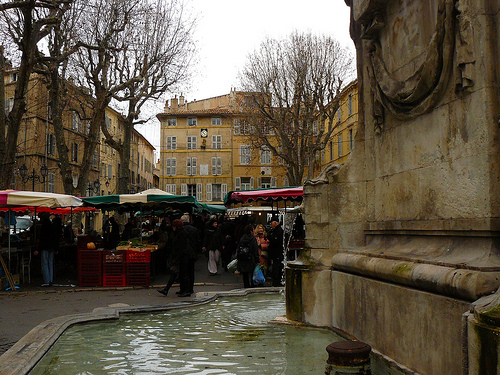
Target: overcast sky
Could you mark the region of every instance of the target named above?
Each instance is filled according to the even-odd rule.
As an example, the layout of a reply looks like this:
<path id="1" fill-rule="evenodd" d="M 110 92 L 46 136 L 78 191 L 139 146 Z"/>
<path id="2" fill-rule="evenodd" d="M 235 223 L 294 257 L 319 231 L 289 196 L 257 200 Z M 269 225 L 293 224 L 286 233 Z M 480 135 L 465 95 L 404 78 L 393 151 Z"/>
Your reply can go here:
<path id="1" fill-rule="evenodd" d="M 195 76 L 189 89 L 182 93 L 187 101 L 199 100 L 229 93 L 232 87 L 238 87 L 237 75 L 244 65 L 247 55 L 256 49 L 266 37 L 277 38 L 285 37 L 295 30 L 333 36 L 344 46 L 354 51 L 354 46 L 349 36 L 349 9 L 343 0 L 255 0 L 251 2 L 234 0 L 185 0 L 189 9 L 196 15 L 197 25 L 195 39 L 199 53 Z M 160 129 L 158 120 L 136 128 L 147 138 L 159 152 Z M 159 103 L 159 111 L 163 110 L 164 103 Z"/>

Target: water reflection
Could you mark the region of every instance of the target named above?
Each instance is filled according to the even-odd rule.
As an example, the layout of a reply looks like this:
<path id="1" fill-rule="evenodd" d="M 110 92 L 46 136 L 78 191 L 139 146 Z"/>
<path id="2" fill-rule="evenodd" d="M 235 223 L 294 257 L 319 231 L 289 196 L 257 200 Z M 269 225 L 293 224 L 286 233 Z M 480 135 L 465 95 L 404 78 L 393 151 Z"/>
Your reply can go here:
<path id="1" fill-rule="evenodd" d="M 269 323 L 274 317 L 285 315 L 285 301 L 282 295 L 251 295 L 245 297 L 225 298 L 204 306 L 161 313 L 122 316 L 118 321 L 93 323 L 73 327 L 66 332 L 30 374 L 205 374 L 243 374 L 247 373 L 270 374 L 321 374 L 327 357 L 325 349 L 328 344 L 339 339 L 332 331 L 309 328 L 300 328 Z"/>

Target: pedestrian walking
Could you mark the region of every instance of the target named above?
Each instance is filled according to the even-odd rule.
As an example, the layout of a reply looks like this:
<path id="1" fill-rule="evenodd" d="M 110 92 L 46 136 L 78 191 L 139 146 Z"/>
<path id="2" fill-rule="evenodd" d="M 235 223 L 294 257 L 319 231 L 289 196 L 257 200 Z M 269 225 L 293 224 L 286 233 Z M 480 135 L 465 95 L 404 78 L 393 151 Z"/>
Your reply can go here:
<path id="1" fill-rule="evenodd" d="M 218 227 L 218 223 L 216 219 L 212 218 L 209 222 L 204 234 L 203 248 L 201 249 L 205 252 L 208 252 L 208 270 L 210 275 L 217 275 L 219 265 L 221 261 L 221 251 L 223 244 L 222 232 Z"/>
<path id="2" fill-rule="evenodd" d="M 259 262 L 259 255 L 257 241 L 253 233 L 254 229 L 252 225 L 250 224 L 245 226 L 243 235 L 239 242 L 236 252 L 238 262 L 237 269 L 243 277 L 244 288 L 249 288 L 253 286 L 252 277 L 256 266 Z"/>
<path id="3" fill-rule="evenodd" d="M 186 297 L 191 295 L 192 291 L 187 289 L 191 289 L 188 283 L 187 268 L 188 259 L 190 259 L 191 249 L 187 232 L 184 228 L 181 220 L 177 219 L 172 222 L 172 227 L 174 231 L 174 236 L 171 247 L 170 268 L 171 276 L 166 286 L 162 289 L 157 290 L 162 294 L 167 295 L 175 280 L 179 279 L 180 285 L 180 290 L 177 294 L 181 297 Z"/>

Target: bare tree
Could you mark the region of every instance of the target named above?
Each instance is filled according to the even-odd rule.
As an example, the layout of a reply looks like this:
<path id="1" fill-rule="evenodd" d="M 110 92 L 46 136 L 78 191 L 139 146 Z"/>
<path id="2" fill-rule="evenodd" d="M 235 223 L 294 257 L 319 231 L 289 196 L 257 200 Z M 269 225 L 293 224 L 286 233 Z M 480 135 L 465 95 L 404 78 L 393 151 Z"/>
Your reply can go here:
<path id="1" fill-rule="evenodd" d="M 89 161 L 98 141 L 98 130 L 102 130 L 107 143 L 119 152 L 121 169 L 119 173 L 118 193 L 128 192 L 130 180 L 129 165 L 133 126 L 145 120 L 140 118 L 140 109 L 149 99 L 156 99 L 168 90 L 176 90 L 187 78 L 194 49 L 191 34 L 193 23 L 185 19 L 183 12 L 183 3 L 176 0 L 162 0 L 153 2 L 144 0 L 127 1 L 123 0 L 93 0 L 86 28 L 82 30 L 83 47 L 79 53 L 74 55 L 77 69 L 80 73 L 77 77 L 84 77 L 85 81 L 80 84 L 90 88 L 95 98 L 93 110 L 92 122 L 96 128 L 91 129 L 91 138 L 96 141 L 86 146 L 84 152 L 84 159 Z M 111 134 L 106 126 L 105 117 L 105 109 L 114 100 L 127 104 L 123 138 Z M 82 172 L 80 178 L 87 176 L 90 165 L 82 165 Z M 86 182 L 82 181 L 82 187 L 84 190 Z"/>
<path id="2" fill-rule="evenodd" d="M 106 137 L 106 142 L 112 147 L 117 150 L 120 156 L 119 187 L 119 192 L 127 192 L 129 183 L 135 183 L 130 178 L 129 168 L 131 156 L 131 140 L 134 126 L 148 121 L 148 116 L 141 116 L 141 110 L 148 101 L 158 99 L 167 91 L 171 92 L 178 91 L 180 86 L 188 80 L 194 54 L 194 45 L 191 37 L 194 24 L 192 20 L 187 20 L 184 15 L 182 2 L 174 0 L 159 0 L 142 8 L 135 18 L 134 24 L 129 24 L 122 35 L 129 40 L 128 49 L 117 54 L 114 66 L 118 82 L 123 82 L 124 89 L 113 95 L 114 99 L 126 105 L 126 110 L 123 139 L 115 139 L 105 128 L 103 131 Z M 139 81 L 133 77 L 142 77 Z"/>
<path id="3" fill-rule="evenodd" d="M 70 161 L 68 141 L 65 137 L 63 114 L 76 103 L 80 104 L 78 113 L 84 114 L 89 111 L 91 99 L 89 95 L 79 88 L 73 85 L 66 79 L 68 72 L 69 57 L 80 49 L 80 43 L 75 36 L 75 30 L 82 25 L 81 18 L 86 10 L 86 2 L 75 1 L 70 9 L 63 16 L 60 23 L 56 24 L 47 38 L 46 54 L 42 57 L 39 65 L 35 68 L 37 72 L 44 76 L 47 83 L 48 93 L 48 102 L 50 110 L 50 116 L 52 121 L 58 154 L 60 172 L 62 179 L 65 194 L 76 194 L 83 195 L 82 192 L 75 191 L 73 183 L 73 172 Z"/>
<path id="4" fill-rule="evenodd" d="M 252 99 L 248 110 L 243 114 L 249 129 L 248 137 L 253 147 L 257 148 L 268 147 L 274 155 L 282 159 L 287 167 L 288 180 L 291 185 L 301 185 L 307 168 L 308 178 L 312 177 L 315 156 L 324 149 L 336 126 L 335 115 L 339 107 L 339 95 L 345 80 L 352 76 L 354 70 L 352 55 L 331 37 L 294 32 L 287 38 L 282 40 L 268 39 L 263 42 L 258 50 L 249 55 L 245 66 L 240 75 L 240 80 L 243 91 L 250 93 Z"/>
<path id="5" fill-rule="evenodd" d="M 26 102 L 29 79 L 34 68 L 40 61 L 39 43 L 51 32 L 53 27 L 60 22 L 62 17 L 72 4 L 72 0 L 16 0 L 12 1 L 3 1 L 0 5 L 0 21 L 2 28 L 2 35 L 5 43 L 10 43 L 16 46 L 20 52 L 18 74 L 13 105 L 7 116 L 0 116 L 0 188 L 6 188 L 10 186 L 15 165 L 17 141 L 22 119 L 26 109 Z M 5 64 L 2 55 L 0 67 L 3 81 L 5 70 Z M 5 104 L 3 100 L 0 104 L 0 111 L 5 112 Z"/>

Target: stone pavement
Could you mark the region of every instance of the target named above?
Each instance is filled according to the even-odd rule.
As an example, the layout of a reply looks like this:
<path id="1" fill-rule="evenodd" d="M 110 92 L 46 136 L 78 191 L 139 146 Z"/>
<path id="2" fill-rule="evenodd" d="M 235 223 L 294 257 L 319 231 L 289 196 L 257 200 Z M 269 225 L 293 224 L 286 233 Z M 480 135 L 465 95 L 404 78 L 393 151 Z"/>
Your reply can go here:
<path id="1" fill-rule="evenodd" d="M 41 287 L 36 277 L 27 285 L 22 285 L 20 289 L 15 291 L 0 291 L 0 355 L 6 351 L 37 325 L 48 320 L 62 316 L 83 313 L 90 313 L 97 308 L 118 305 L 141 306 L 156 306 L 181 301 L 188 301 L 195 298 L 196 293 L 205 292 L 225 291 L 242 288 L 243 284 L 241 276 L 229 273 L 222 270 L 215 276 L 210 276 L 207 269 L 207 257 L 201 256 L 196 263 L 194 294 L 190 297 L 177 297 L 175 293 L 179 288 L 175 283 L 167 297 L 159 293 L 155 290 L 164 286 L 168 279 L 168 275 L 157 275 L 152 282 L 152 287 L 134 287 L 98 288 L 71 286 L 78 283 L 74 279 L 55 280 L 54 287 Z"/>

